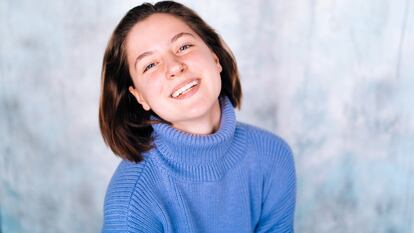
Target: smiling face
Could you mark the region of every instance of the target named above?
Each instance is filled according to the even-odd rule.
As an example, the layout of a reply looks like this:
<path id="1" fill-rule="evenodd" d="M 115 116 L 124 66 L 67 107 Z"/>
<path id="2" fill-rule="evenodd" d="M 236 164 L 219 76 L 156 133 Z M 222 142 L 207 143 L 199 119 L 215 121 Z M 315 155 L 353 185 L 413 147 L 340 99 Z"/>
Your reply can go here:
<path id="1" fill-rule="evenodd" d="M 126 50 L 129 69 L 135 88 L 130 86 L 129 90 L 145 110 L 152 110 L 160 117 L 175 126 L 212 118 L 212 115 L 220 114 L 220 109 L 218 99 L 221 89 L 221 82 L 220 73 L 222 68 L 217 57 L 197 34 L 185 23 L 175 16 L 161 13 L 156 13 L 133 26 L 126 39 Z"/>

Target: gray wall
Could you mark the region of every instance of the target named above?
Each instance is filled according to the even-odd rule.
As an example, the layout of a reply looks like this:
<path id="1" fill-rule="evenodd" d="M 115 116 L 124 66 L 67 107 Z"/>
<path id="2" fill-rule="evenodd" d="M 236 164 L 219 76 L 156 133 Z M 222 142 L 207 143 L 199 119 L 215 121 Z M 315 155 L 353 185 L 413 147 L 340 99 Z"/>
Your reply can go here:
<path id="1" fill-rule="evenodd" d="M 270 130 L 284 137 L 290 144 L 295 152 L 298 180 L 298 195 L 296 221 L 296 232 L 330 233 L 335 232 L 387 232 L 414 233 L 414 64 L 414 0 L 339 0 L 279 1 L 261 0 L 183 1 L 193 8 L 223 36 L 237 57 L 244 91 L 243 109 L 238 114 L 238 119 Z M 30 232 L 37 233 L 60 232 L 99 232 L 102 222 L 102 206 L 105 189 L 119 159 L 115 158 L 100 137 L 97 120 L 101 62 L 104 49 L 110 33 L 126 11 L 138 3 L 134 1 L 57 1 L 3 0 L 0 4 L 1 67 L 0 90 L 0 232 Z"/>

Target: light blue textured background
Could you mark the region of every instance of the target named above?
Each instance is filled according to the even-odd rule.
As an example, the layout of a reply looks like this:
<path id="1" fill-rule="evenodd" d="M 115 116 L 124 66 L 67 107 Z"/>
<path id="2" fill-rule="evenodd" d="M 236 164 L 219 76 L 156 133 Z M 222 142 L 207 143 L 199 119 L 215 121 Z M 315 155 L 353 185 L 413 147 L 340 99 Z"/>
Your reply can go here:
<path id="1" fill-rule="evenodd" d="M 240 70 L 244 96 L 242 111 L 238 113 L 239 120 L 251 123 L 279 134 L 287 140 L 295 152 L 298 180 L 298 197 L 295 228 L 299 232 L 332 233 L 414 233 L 414 0 L 292 0 L 286 1 L 252 0 L 182 1 L 194 9 L 223 36 L 236 55 Z M 0 233 L 31 232 L 36 233 L 99 232 L 102 222 L 102 208 L 105 189 L 118 161 L 104 144 L 99 133 L 97 115 L 102 55 L 111 31 L 128 9 L 140 3 L 135 1 L 62 1 L 1 0 L 0 5 L 0 72 L 0 176 Z"/>

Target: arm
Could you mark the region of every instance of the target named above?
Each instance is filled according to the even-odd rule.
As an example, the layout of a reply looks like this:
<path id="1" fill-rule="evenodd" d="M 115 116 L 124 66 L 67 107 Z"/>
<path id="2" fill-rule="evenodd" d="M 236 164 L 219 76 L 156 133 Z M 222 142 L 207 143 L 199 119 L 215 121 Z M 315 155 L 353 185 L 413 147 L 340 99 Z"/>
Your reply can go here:
<path id="1" fill-rule="evenodd" d="M 284 143 L 276 147 L 276 155 L 272 163 L 272 167 L 268 176 L 270 178 L 265 182 L 264 189 L 264 194 L 262 202 L 262 210 L 260 218 L 255 230 L 256 233 L 269 233 L 273 232 L 294 233 L 294 216 L 296 197 L 296 179 L 294 163 L 292 152 L 287 144 Z"/>

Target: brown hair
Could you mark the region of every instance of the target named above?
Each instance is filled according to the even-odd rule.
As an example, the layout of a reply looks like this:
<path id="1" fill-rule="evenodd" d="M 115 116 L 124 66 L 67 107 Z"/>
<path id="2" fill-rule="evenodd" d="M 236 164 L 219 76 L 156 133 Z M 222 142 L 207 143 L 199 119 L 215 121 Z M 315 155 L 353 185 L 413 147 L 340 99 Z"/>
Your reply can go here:
<path id="1" fill-rule="evenodd" d="M 111 149 L 114 153 L 124 159 L 135 162 L 139 162 L 143 160 L 142 153 L 151 149 L 153 140 L 151 136 L 153 130 L 151 126 L 150 115 L 155 113 L 151 111 L 145 111 L 128 90 L 128 86 L 133 86 L 126 57 L 126 47 L 125 42 L 128 34 L 134 25 L 155 13 L 167 13 L 179 18 L 189 26 L 219 58 L 220 64 L 223 68 L 221 74 L 222 89 L 220 95 L 228 96 L 233 106 L 240 108 L 242 94 L 237 67 L 234 57 L 230 50 L 217 33 L 197 15 L 194 11 L 179 3 L 171 1 L 162 1 L 153 5 L 149 3 L 145 3 L 129 10 L 116 27 L 111 36 L 104 54 L 101 77 L 101 87 L 99 111 L 99 121 L 101 133 L 105 142 Z"/>

